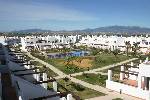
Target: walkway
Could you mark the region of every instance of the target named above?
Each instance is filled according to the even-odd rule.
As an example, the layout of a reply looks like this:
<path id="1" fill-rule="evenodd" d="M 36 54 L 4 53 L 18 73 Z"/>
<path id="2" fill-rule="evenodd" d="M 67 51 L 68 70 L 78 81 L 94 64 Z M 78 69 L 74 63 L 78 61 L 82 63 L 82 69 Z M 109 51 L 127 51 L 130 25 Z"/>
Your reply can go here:
<path id="1" fill-rule="evenodd" d="M 115 98 L 123 98 L 123 100 L 142 100 L 138 98 L 136 98 L 128 95 L 122 94 L 117 93 L 119 92 L 112 91 L 108 89 L 98 85 L 94 85 L 80 80 L 72 77 L 68 77 L 70 78 L 72 82 L 80 84 L 86 87 L 94 90 L 100 92 L 107 94 L 108 95 L 97 97 L 95 97 L 87 100 L 111 100 Z"/>
<path id="2" fill-rule="evenodd" d="M 33 56 L 29 53 L 26 53 L 28 56 L 36 61 L 37 61 L 46 66 L 49 67 L 49 68 L 60 76 L 62 76 L 67 75 L 55 67 L 46 62 L 43 61 Z"/>
<path id="3" fill-rule="evenodd" d="M 38 61 L 44 65 L 45 65 L 51 69 L 53 71 L 59 75 L 58 77 L 65 78 L 63 77 L 68 77 L 72 82 L 80 84 L 86 87 L 94 90 L 100 92 L 107 94 L 106 96 L 102 96 L 89 99 L 87 100 L 112 100 L 114 98 L 118 98 L 116 97 L 120 98 L 124 98 L 124 100 L 141 100 L 134 97 L 123 94 L 119 94 L 119 93 L 113 91 L 113 92 L 109 90 L 108 89 L 98 85 L 94 85 L 80 80 L 73 77 L 69 77 L 71 76 L 64 73 L 58 69 L 51 65 L 33 56 L 29 53 L 27 53 L 28 56 L 36 60 L 37 61 Z M 94 72 L 96 73 L 96 71 L 98 71 L 103 70 L 111 68 L 115 66 L 121 65 L 123 64 L 137 59 L 138 58 L 135 58 L 128 60 L 118 63 L 114 65 L 104 66 L 106 67 L 91 70 L 87 71 L 84 71 L 89 73 L 92 72 L 90 73 Z M 71 74 L 75 76 L 78 75 L 82 75 L 83 72 L 78 73 L 73 74 Z"/>

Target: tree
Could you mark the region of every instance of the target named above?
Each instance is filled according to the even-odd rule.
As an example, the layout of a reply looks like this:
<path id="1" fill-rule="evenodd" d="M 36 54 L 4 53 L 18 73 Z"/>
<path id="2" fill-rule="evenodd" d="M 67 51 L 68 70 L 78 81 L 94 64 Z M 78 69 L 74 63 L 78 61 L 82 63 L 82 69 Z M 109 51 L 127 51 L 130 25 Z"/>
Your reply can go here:
<path id="1" fill-rule="evenodd" d="M 83 61 L 83 57 L 76 57 L 77 62 L 81 63 Z"/>
<path id="2" fill-rule="evenodd" d="M 130 41 L 126 41 L 125 43 L 126 47 L 126 53 L 128 57 L 129 51 L 129 50 L 131 47 Z"/>
<path id="3" fill-rule="evenodd" d="M 95 56 L 96 55 L 100 52 L 100 50 L 96 48 L 93 47 L 91 50 L 91 54 Z"/>
<path id="4" fill-rule="evenodd" d="M 68 56 L 65 58 L 65 62 L 63 63 L 67 62 L 66 65 L 70 65 L 70 62 L 73 66 L 73 61 L 77 60 L 79 58 L 75 56 Z"/>
<path id="5" fill-rule="evenodd" d="M 140 48 L 138 43 L 134 43 L 132 47 L 132 50 L 134 54 L 135 57 L 137 53 L 137 50 L 141 49 Z"/>
<path id="6" fill-rule="evenodd" d="M 65 58 L 64 64 L 65 62 L 66 64 L 64 65 L 67 65 L 68 66 L 72 60 L 71 57 L 72 56 L 68 56 L 66 57 Z"/>
<path id="7" fill-rule="evenodd" d="M 74 48 L 76 46 L 72 43 L 69 43 L 70 47 L 70 48 Z"/>
<path id="8" fill-rule="evenodd" d="M 62 51 L 64 53 L 71 51 L 70 50 L 70 48 L 68 48 L 65 46 L 63 46 Z"/>
<path id="9" fill-rule="evenodd" d="M 109 51 L 110 50 L 106 49 L 105 48 L 104 53 L 108 54 L 106 53 L 109 53 Z"/>
<path id="10" fill-rule="evenodd" d="M 117 56 L 119 52 L 119 51 L 120 50 L 116 49 L 113 51 L 112 52 L 115 57 L 117 57 Z"/>
<path id="11" fill-rule="evenodd" d="M 85 78 L 89 78 L 89 75 L 88 74 L 83 72 L 83 74 L 82 74 Z"/>
<path id="12" fill-rule="evenodd" d="M 65 83 L 65 89 L 66 87 L 66 83 L 70 80 L 68 79 L 70 78 L 67 77 L 63 78 L 63 79 Z"/>
<path id="13" fill-rule="evenodd" d="M 87 50 L 87 45 L 83 46 L 85 45 L 78 46 L 78 48 L 82 50 Z"/>

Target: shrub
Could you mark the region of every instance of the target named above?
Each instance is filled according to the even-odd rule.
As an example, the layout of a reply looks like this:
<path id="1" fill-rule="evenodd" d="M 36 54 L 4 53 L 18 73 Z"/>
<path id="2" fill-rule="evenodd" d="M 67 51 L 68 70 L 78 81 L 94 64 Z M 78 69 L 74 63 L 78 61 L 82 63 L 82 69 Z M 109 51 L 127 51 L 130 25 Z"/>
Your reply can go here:
<path id="1" fill-rule="evenodd" d="M 77 90 L 78 91 L 84 91 L 85 89 L 82 85 L 73 83 L 71 83 L 71 86 Z"/>
<path id="2" fill-rule="evenodd" d="M 89 75 L 85 73 L 82 74 L 82 75 L 87 78 L 89 78 Z"/>

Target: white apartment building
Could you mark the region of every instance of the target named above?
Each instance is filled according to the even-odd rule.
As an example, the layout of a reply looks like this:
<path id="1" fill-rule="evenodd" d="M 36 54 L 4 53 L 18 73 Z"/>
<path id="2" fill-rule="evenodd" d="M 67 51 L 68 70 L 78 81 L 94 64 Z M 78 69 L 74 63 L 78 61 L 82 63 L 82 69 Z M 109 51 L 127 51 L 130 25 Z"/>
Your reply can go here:
<path id="1" fill-rule="evenodd" d="M 0 36 L 0 43 L 6 45 L 7 44 L 6 41 L 6 37 L 4 36 Z"/>
<path id="2" fill-rule="evenodd" d="M 6 47 L 1 44 L 0 45 L 0 99 L 3 100 L 74 100 L 72 94 L 68 92 L 62 93 L 61 94 L 58 90 L 58 83 L 54 78 L 50 77 L 47 76 L 46 72 L 42 72 L 28 60 L 25 58 L 21 52 L 17 52 L 12 50 L 8 50 L 10 49 Z M 47 87 L 47 83 L 50 82 L 52 82 L 53 86 L 53 88 L 49 90 Z"/>
<path id="3" fill-rule="evenodd" d="M 148 57 L 143 63 L 140 59 L 140 63 L 139 65 L 135 65 L 132 61 L 131 64 L 128 69 L 127 71 L 125 67 L 128 67 L 124 65 L 121 66 L 120 77 L 120 82 L 114 80 L 113 77 L 113 72 L 115 72 L 115 69 L 114 71 L 112 70 L 108 70 L 108 80 L 106 80 L 106 88 L 122 93 L 137 97 L 142 99 L 149 100 L 150 100 L 150 61 L 148 61 Z"/>
<path id="4" fill-rule="evenodd" d="M 63 46 L 68 47 L 69 49 L 70 45 L 71 44 L 75 44 L 78 38 L 78 36 L 69 35 L 71 36 L 57 35 L 51 36 L 47 35 L 49 36 L 31 36 L 21 37 L 21 41 L 22 47 L 21 49 L 25 51 L 29 48 L 31 47 L 32 48 L 40 50 L 44 49 L 53 48 L 63 48 Z"/>
<path id="5" fill-rule="evenodd" d="M 126 50 L 126 46 L 125 42 L 129 41 L 131 45 L 131 47 L 132 47 L 134 43 L 138 43 L 140 48 L 140 52 L 147 53 L 145 52 L 150 52 L 150 37 L 144 37 L 140 36 L 140 37 L 135 36 L 133 37 L 134 36 L 127 37 L 117 36 L 113 36 L 99 35 L 101 36 L 93 35 L 89 35 L 82 37 L 82 38 L 79 42 L 80 45 L 85 45 L 89 47 L 93 47 L 97 48 L 108 49 L 112 50 L 119 49 L 120 51 L 124 51 Z"/>
<path id="6" fill-rule="evenodd" d="M 119 36 L 114 36 L 98 35 L 100 36 L 94 35 L 84 35 L 86 36 L 78 35 L 50 35 L 52 36 L 49 35 L 45 36 L 35 36 L 17 37 L 12 37 L 0 36 L 0 43 L 14 45 L 18 45 L 19 42 L 22 46 L 21 49 L 25 51 L 29 50 L 31 48 L 39 50 L 47 49 L 52 48 L 63 48 L 64 46 L 68 48 L 73 44 L 77 46 L 85 45 L 89 47 L 93 47 L 97 48 L 108 49 L 113 50 L 118 49 L 121 51 L 126 51 L 126 46 L 125 42 L 129 41 L 132 47 L 134 43 L 138 43 L 139 48 L 140 46 L 139 52 L 145 53 L 149 53 L 150 51 L 150 37 L 146 37 L 138 36 L 140 37 L 134 36 L 127 37 Z"/>
<path id="7" fill-rule="evenodd" d="M 4 36 L 0 36 L 0 43 L 2 43 L 4 45 L 18 45 L 20 42 L 20 38 L 18 36 L 10 37 Z"/>

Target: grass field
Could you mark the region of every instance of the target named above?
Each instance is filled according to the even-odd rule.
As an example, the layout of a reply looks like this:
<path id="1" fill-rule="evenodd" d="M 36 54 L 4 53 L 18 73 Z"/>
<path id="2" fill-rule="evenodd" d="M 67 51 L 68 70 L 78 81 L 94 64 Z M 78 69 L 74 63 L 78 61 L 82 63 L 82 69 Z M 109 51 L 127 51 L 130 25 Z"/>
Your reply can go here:
<path id="1" fill-rule="evenodd" d="M 93 67 L 96 68 L 102 67 L 108 65 L 109 65 L 123 61 L 127 60 L 128 59 L 132 58 L 133 57 L 129 57 L 125 55 L 118 55 L 115 57 L 111 52 L 110 54 L 108 53 L 109 54 L 103 53 L 97 56 L 96 57 L 94 62 L 93 63 Z"/>
<path id="2" fill-rule="evenodd" d="M 82 75 L 76 76 L 75 78 L 79 79 L 84 81 L 95 85 L 99 85 L 105 87 L 105 83 L 107 82 L 105 82 L 107 78 L 108 77 L 103 75 L 97 74 L 84 74 Z"/>
<path id="3" fill-rule="evenodd" d="M 78 84 L 74 83 L 69 80 L 66 82 L 62 79 L 56 81 L 58 82 L 66 88 L 68 88 L 66 89 L 72 92 L 76 95 L 80 97 L 81 99 L 82 100 L 95 97 L 99 96 L 103 96 L 106 94 L 99 92 L 98 92 L 94 90 L 90 89 Z M 59 90 L 61 92 L 65 92 L 65 90 L 63 90 L 63 89 L 59 87 L 58 91 Z M 50 89 L 52 86 L 52 84 L 50 83 L 48 85 Z"/>

